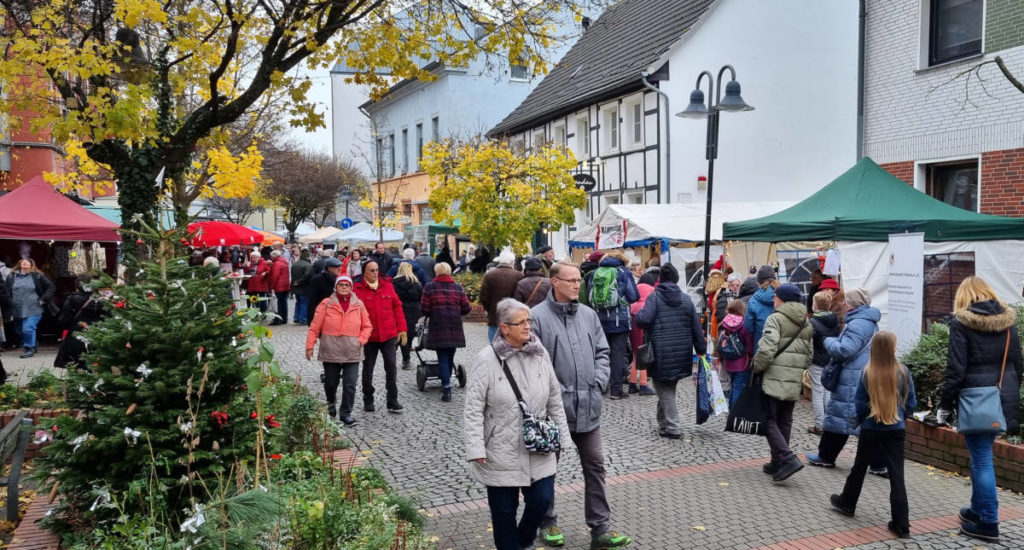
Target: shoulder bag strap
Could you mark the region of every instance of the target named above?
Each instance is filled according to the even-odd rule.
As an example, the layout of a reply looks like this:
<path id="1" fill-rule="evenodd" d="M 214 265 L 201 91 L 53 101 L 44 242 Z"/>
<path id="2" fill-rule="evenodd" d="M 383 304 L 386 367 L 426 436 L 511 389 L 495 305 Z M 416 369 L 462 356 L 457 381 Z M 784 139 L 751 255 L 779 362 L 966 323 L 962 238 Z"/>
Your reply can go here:
<path id="1" fill-rule="evenodd" d="M 72 320 L 72 324 L 78 321 L 81 314 L 84 310 L 92 301 L 92 297 L 89 297 L 86 301 L 78 310 Z M 1004 366 L 1005 364 L 1005 355 L 1004 357 Z"/>
<path id="2" fill-rule="evenodd" d="M 1002 364 L 999 381 L 997 386 L 1001 391 L 1001 386 L 1006 365 L 1008 356 L 1008 351 L 1010 343 L 1010 329 L 1007 329 L 1007 333 L 1006 342 L 1003 355 Z"/>
<path id="3" fill-rule="evenodd" d="M 797 333 L 781 350 L 777 351 L 773 359 L 777 358 L 783 353 L 799 338 L 800 334 L 809 322 L 805 321 L 804 325 L 803 324 Z"/>
<path id="4" fill-rule="evenodd" d="M 529 295 L 526 301 L 527 304 L 531 301 L 544 279 L 542 278 L 538 278 L 538 280 L 533 289 Z"/>

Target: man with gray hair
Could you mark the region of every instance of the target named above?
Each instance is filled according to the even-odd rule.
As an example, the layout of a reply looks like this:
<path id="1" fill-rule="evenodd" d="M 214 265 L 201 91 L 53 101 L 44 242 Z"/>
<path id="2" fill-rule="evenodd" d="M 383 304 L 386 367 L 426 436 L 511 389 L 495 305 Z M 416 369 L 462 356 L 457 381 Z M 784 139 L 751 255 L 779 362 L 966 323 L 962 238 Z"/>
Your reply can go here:
<path id="1" fill-rule="evenodd" d="M 407 263 L 411 265 L 414 274 L 421 284 L 425 284 L 427 281 L 426 276 L 422 267 L 415 259 L 415 248 L 406 248 L 402 253 L 402 260 L 399 261 L 392 264 L 387 274 L 390 279 L 394 279 L 398 271 L 399 265 L 403 263 Z"/>
<path id="2" fill-rule="evenodd" d="M 487 312 L 488 336 L 488 342 L 493 341 L 498 331 L 498 327 L 500 323 L 496 311 L 497 304 L 503 299 L 513 297 L 519 281 L 523 278 L 523 274 L 512 268 L 516 258 L 511 251 L 503 251 L 497 258 L 498 266 L 485 274 L 481 283 L 479 301 Z"/>
<path id="3" fill-rule="evenodd" d="M 559 262 L 551 266 L 551 290 L 546 299 L 531 309 L 532 331 L 547 350 L 562 389 L 563 403 L 571 436 L 580 457 L 585 487 L 585 520 L 591 531 L 591 549 L 612 549 L 631 544 L 630 536 L 611 530 L 611 513 L 605 492 L 605 473 L 600 426 L 602 394 L 609 386 L 610 368 L 610 349 L 597 312 L 577 302 L 583 277 L 575 264 Z M 564 546 L 564 537 L 558 526 L 553 500 L 541 525 L 540 540 L 547 546 Z"/>

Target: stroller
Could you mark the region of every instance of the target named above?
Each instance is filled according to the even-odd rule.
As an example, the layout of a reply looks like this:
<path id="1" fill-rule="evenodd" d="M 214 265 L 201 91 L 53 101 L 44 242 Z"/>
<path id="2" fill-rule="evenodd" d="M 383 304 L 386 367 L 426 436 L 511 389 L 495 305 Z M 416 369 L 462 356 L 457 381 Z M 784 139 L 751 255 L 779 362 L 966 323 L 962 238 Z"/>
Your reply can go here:
<path id="1" fill-rule="evenodd" d="M 425 391 L 426 383 L 429 379 L 436 379 L 440 380 L 439 371 L 439 362 L 436 360 L 428 360 L 423 358 L 420 352 L 424 350 L 425 343 L 430 324 L 425 316 L 417 321 L 415 329 L 415 338 L 412 346 L 417 359 L 416 376 L 416 380 L 417 386 L 420 391 Z M 464 367 L 460 364 L 454 364 L 451 375 L 458 380 L 459 387 L 466 387 L 466 372 Z"/>

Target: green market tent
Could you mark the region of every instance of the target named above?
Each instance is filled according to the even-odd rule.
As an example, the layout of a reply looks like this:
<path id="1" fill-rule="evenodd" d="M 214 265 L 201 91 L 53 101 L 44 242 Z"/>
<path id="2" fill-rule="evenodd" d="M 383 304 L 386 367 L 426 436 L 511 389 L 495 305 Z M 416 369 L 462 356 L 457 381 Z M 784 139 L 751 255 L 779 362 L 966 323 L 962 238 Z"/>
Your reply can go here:
<path id="1" fill-rule="evenodd" d="M 927 242 L 1024 239 L 1024 219 L 1011 218 L 974 213 L 939 201 L 917 190 L 893 176 L 866 156 L 852 168 L 806 199 L 789 208 L 768 216 L 741 222 L 724 223 L 723 240 L 773 242 L 796 241 L 888 241 L 890 233 L 923 232 Z"/>

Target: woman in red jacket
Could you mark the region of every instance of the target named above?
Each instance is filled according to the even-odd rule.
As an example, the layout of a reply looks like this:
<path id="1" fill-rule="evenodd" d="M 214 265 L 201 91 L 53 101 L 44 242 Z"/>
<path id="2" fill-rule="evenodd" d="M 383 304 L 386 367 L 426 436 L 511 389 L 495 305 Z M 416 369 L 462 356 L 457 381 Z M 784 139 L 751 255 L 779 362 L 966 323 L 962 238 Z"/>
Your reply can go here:
<path id="1" fill-rule="evenodd" d="M 269 290 L 269 277 L 271 269 L 269 263 L 263 259 L 259 252 L 253 252 L 250 256 L 250 264 L 249 273 L 250 277 L 247 281 L 247 293 L 250 297 L 250 301 L 255 301 L 256 306 L 262 312 L 266 312 L 267 308 L 267 298 Z"/>
<path id="2" fill-rule="evenodd" d="M 290 268 L 287 260 L 279 250 L 275 250 L 270 253 L 271 259 L 271 265 L 269 279 L 269 290 L 273 291 L 277 301 L 277 312 L 278 318 L 273 320 L 269 325 L 276 325 L 285 324 L 288 317 L 288 299 L 291 286 L 290 281 Z"/>
<path id="3" fill-rule="evenodd" d="M 355 293 L 367 309 L 373 329 L 368 342 L 364 347 L 365 355 L 362 373 L 362 389 L 365 412 L 375 411 L 374 398 L 373 374 L 378 352 L 383 357 L 386 380 L 386 405 L 389 412 L 400 412 L 403 408 L 398 400 L 396 348 L 398 344 L 404 344 L 407 339 L 407 329 L 401 302 L 389 280 L 380 276 L 378 264 L 371 259 L 362 265 L 362 279 L 355 284 Z"/>
<path id="4" fill-rule="evenodd" d="M 363 348 L 371 336 L 372 330 L 369 313 L 363 303 L 352 292 L 353 283 L 350 277 L 343 275 L 336 278 L 335 293 L 318 305 L 307 333 L 306 348 L 306 358 L 311 361 L 317 339 L 321 341 L 317 357 L 324 365 L 324 386 L 330 416 L 338 414 L 341 421 L 347 425 L 355 423 L 352 412 L 358 375 L 358 366 L 364 355 Z M 340 411 L 336 410 L 335 404 L 338 381 L 342 382 L 342 397 Z"/>

